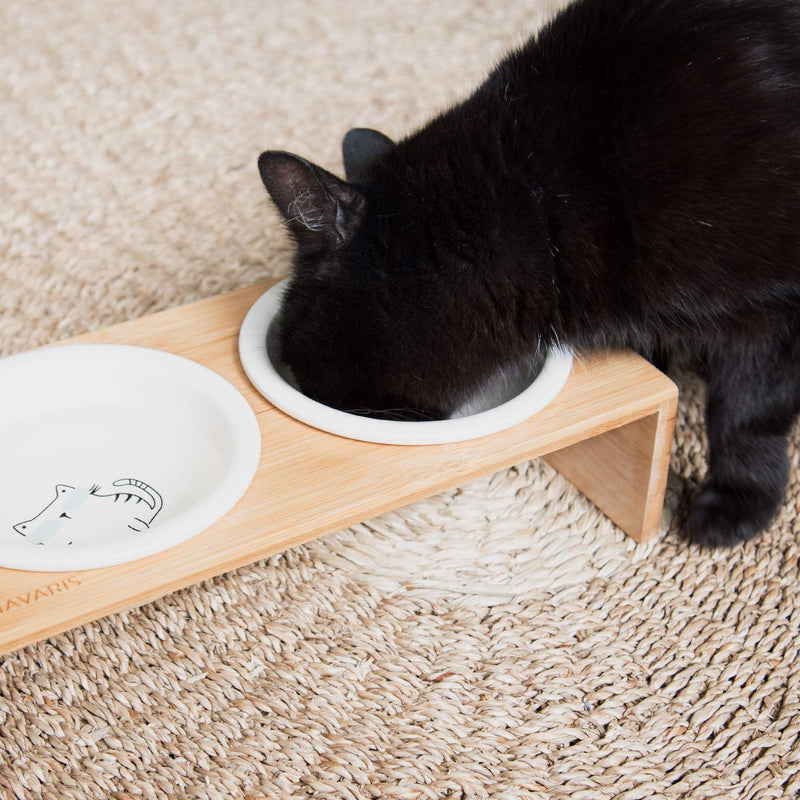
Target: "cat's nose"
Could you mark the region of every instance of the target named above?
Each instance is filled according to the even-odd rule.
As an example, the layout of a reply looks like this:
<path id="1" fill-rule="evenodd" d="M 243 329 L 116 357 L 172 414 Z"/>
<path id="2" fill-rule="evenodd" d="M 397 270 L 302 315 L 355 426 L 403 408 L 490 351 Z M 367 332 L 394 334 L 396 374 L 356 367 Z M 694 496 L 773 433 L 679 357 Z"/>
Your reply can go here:
<path id="1" fill-rule="evenodd" d="M 37 524 L 32 532 L 24 534 L 29 541 L 34 544 L 42 544 L 54 536 L 61 524 L 58 519 L 47 519 Z"/>

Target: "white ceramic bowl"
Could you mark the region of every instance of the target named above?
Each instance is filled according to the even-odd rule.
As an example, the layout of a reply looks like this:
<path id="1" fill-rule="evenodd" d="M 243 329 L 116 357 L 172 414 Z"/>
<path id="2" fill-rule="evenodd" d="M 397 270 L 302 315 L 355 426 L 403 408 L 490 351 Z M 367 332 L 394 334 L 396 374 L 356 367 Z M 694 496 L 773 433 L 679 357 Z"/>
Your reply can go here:
<path id="1" fill-rule="evenodd" d="M 243 368 L 253 384 L 268 401 L 288 414 L 312 426 L 344 437 L 379 443 L 417 445 L 453 442 L 481 437 L 510 427 L 532 416 L 546 406 L 557 395 L 571 372 L 573 354 L 564 348 L 550 351 L 539 371 L 523 370 L 512 378 L 507 375 L 472 399 L 452 417 L 445 420 L 410 422 L 369 418 L 334 409 L 309 398 L 292 385 L 292 380 L 283 367 L 277 368 L 274 362 L 275 327 L 273 323 L 280 308 L 285 281 L 270 288 L 252 307 L 246 316 L 240 329 L 239 352 Z"/>
<path id="2" fill-rule="evenodd" d="M 235 504 L 252 480 L 260 454 L 260 431 L 253 411 L 241 394 L 218 374 L 187 359 L 156 350 L 130 346 L 98 344 L 56 346 L 0 360 L 0 543 L 0 567 L 52 571 L 90 569 L 121 563 L 162 551 L 208 528 Z"/>

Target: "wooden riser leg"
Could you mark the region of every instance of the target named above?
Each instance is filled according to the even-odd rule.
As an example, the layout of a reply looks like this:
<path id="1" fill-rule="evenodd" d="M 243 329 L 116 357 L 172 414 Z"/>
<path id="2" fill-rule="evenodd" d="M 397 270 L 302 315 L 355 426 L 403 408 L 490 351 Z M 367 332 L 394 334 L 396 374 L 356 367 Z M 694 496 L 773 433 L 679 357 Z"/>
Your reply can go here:
<path id="1" fill-rule="evenodd" d="M 667 479 L 677 400 L 673 399 L 659 407 L 651 414 L 635 421 L 544 456 L 545 460 L 565 477 L 602 510 L 614 523 L 638 542 L 646 542 L 658 534 Z"/>

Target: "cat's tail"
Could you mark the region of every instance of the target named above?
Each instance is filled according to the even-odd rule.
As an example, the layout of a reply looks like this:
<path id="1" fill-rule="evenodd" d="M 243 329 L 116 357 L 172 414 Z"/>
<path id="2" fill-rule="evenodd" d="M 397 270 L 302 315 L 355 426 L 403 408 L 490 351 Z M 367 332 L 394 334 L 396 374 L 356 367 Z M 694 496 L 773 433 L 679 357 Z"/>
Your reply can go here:
<path id="1" fill-rule="evenodd" d="M 159 513 L 163 506 L 163 499 L 159 492 L 144 482 L 133 478 L 126 478 L 113 481 L 114 487 L 130 486 L 138 488 L 148 496 L 152 502 L 150 504 L 152 511 L 151 521 Z"/>

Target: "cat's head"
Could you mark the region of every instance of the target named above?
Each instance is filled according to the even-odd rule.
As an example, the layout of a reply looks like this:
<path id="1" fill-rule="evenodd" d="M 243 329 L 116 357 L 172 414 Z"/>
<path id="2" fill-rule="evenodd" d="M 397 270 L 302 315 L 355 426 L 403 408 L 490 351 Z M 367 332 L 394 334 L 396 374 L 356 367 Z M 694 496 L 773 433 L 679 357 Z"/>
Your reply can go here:
<path id="1" fill-rule="evenodd" d="M 291 369 L 303 393 L 330 406 L 367 415 L 403 419 L 434 419 L 449 416 L 499 365 L 503 346 L 479 305 L 490 301 L 480 289 L 487 277 L 470 266 L 449 239 L 430 196 L 425 203 L 408 167 L 410 157 L 379 132 L 359 128 L 345 136 L 343 150 L 347 182 L 296 155 L 269 150 L 259 157 L 260 176 L 296 243 L 294 269 L 283 300 L 278 341 L 279 358 Z"/>
<path id="2" fill-rule="evenodd" d="M 72 519 L 70 513 L 75 507 L 74 497 L 76 493 L 76 488 L 68 485 L 58 484 L 55 488 L 56 494 L 54 499 L 41 511 L 33 518 L 13 525 L 14 530 L 25 537 L 34 544 L 42 544 L 51 539 L 60 531 L 65 522 Z M 82 504 L 79 499 L 78 505 Z"/>

